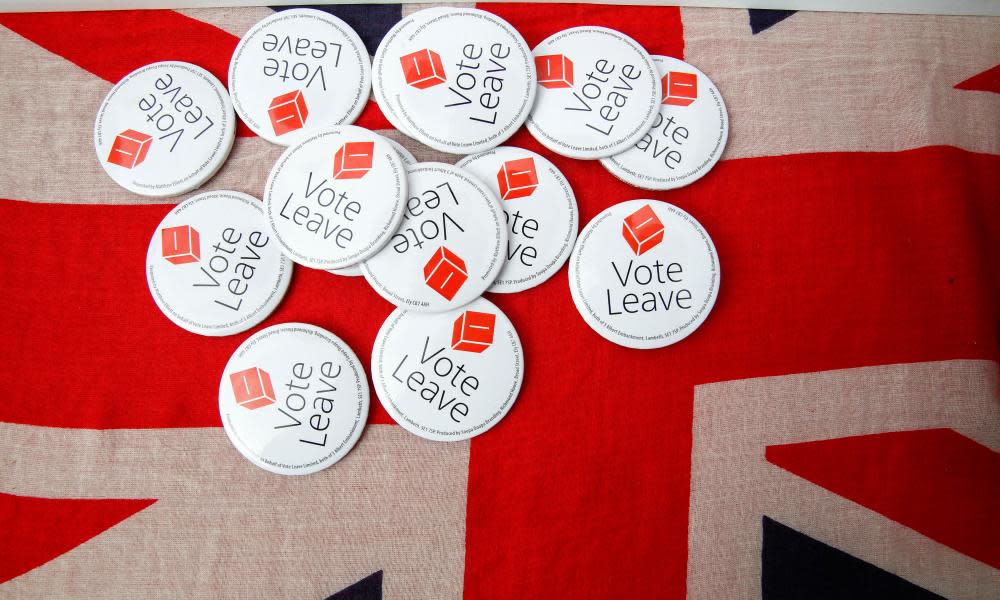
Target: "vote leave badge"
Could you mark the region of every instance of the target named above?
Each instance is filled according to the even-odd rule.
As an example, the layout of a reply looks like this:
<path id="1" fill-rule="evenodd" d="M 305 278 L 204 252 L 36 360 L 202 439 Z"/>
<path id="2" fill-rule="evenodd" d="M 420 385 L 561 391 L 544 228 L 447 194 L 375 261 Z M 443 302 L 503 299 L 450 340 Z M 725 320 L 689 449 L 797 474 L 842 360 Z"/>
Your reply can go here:
<path id="1" fill-rule="evenodd" d="M 360 437 L 367 419 L 369 404 L 369 387 L 363 368 L 353 351 L 337 336 L 316 326 L 299 323 L 285 323 L 263 329 L 250 337 L 236 349 L 225 368 L 219 386 L 219 408 L 225 432 L 238 451 L 255 465 L 273 473 L 288 475 L 306 475 L 328 467 L 343 458 L 354 446 Z"/>
<path id="2" fill-rule="evenodd" d="M 622 181 L 641 188 L 656 190 L 667 190 L 690 184 L 705 175 L 717 163 L 725 148 L 729 131 L 727 111 L 720 92 L 706 75 L 688 63 L 671 57 L 653 56 L 660 74 L 663 96 L 659 111 L 652 128 L 631 148 L 619 154 L 601 159 L 602 166 Z"/>
<path id="3" fill-rule="evenodd" d="M 570 259 L 569 280 L 572 299 L 587 324 L 604 338 L 622 346 L 641 349 L 659 348 L 678 342 L 692 333 L 704 322 L 714 305 L 719 291 L 720 270 L 717 252 L 709 235 L 697 220 L 676 206 L 661 201 L 641 199 L 623 202 L 605 209 L 583 229 Z"/>
<path id="4" fill-rule="evenodd" d="M 538 285 L 553 275 L 565 262 L 571 253 L 579 225 L 578 211 L 574 193 L 565 177 L 550 161 L 538 154 L 521 148 L 506 146 L 464 158 L 456 165 L 470 172 L 486 184 L 499 199 L 504 213 L 508 234 L 508 240 L 504 265 L 489 291 L 503 293 L 518 292 Z"/>
<path id="5" fill-rule="evenodd" d="M 525 122 L 535 97 L 537 84 L 531 51 L 522 37 L 508 22 L 488 12 L 471 8 L 437 8 L 417 12 L 402 20 L 384 37 L 374 57 L 373 68 L 379 104 L 392 120 L 402 124 L 401 130 L 429 146 L 443 152 L 469 154 L 495 147 L 511 136 Z"/>
<path id="6" fill-rule="evenodd" d="M 293 145 L 329 126 L 353 123 L 366 105 L 371 85 L 371 72 L 367 50 L 357 33 L 342 20 L 328 13 L 312 9 L 293 9 L 278 12 L 257 23 L 240 41 L 232 56 L 229 69 L 229 88 L 236 112 L 255 133 L 268 141 L 286 146 Z"/>
<path id="7" fill-rule="evenodd" d="M 380 295 L 400 307 L 415 311 L 438 312 L 463 306 L 482 294 L 494 281 L 503 265 L 508 236 L 503 213 L 497 200 L 485 185 L 468 172 L 446 163 L 419 163 L 408 169 L 409 194 L 401 224 L 381 251 L 361 265 L 367 280 Z"/>
<path id="8" fill-rule="evenodd" d="M 524 369 L 523 350 L 518 336 L 507 316 L 488 300 L 480 298 L 462 308 L 431 314 L 396 309 L 383 324 L 376 338 L 372 356 L 372 374 L 377 395 L 383 406 L 399 425 L 418 436 L 437 441 L 456 441 L 470 438 L 489 430 L 509 412 L 520 390 Z"/>
<path id="9" fill-rule="evenodd" d="M 248 330 L 261 322 L 277 307 L 287 290 L 293 268 L 267 227 L 260 201 L 243 193 L 229 191 L 213 191 L 196 195 L 173 208 L 155 230 L 147 250 L 146 263 L 147 282 L 154 301 L 163 314 L 175 324 L 194 333 L 210 336 L 224 336 Z"/>
<path id="10" fill-rule="evenodd" d="M 360 262 L 379 251 L 396 229 L 402 219 L 407 183 L 403 164 L 397 153 L 382 136 L 360 127 L 340 126 L 319 133 L 286 150 L 273 168 L 266 183 L 264 201 L 267 222 L 275 237 L 292 260 L 306 266 L 321 269 L 341 268 Z"/>
<path id="11" fill-rule="evenodd" d="M 154 197 L 167 197 L 186 193 L 199 187 L 216 173 L 230 153 L 235 135 L 235 114 L 226 88 L 213 76 L 202 68 L 183 62 L 158 62 L 140 68 L 125 76 L 108 94 L 99 108 L 94 127 L 94 144 L 101 166 L 116 183 L 133 193 Z"/>
<path id="12" fill-rule="evenodd" d="M 400 143 L 386 136 L 382 136 L 385 141 L 396 151 L 404 166 L 412 166 L 417 162 L 413 154 Z M 327 271 L 335 275 L 341 276 L 358 277 L 363 276 L 360 266 L 360 262 L 349 266 L 337 269 L 328 269 Z"/>
<path id="13" fill-rule="evenodd" d="M 538 141 L 551 150 L 565 156 L 582 159 L 595 159 L 615 155 L 634 145 L 651 127 L 658 113 L 661 99 L 661 87 L 655 64 L 649 54 L 632 38 L 611 29 L 587 26 L 568 29 L 554 34 L 536 46 L 533 52 L 538 78 L 538 94 L 527 123 L 527 128 Z"/>

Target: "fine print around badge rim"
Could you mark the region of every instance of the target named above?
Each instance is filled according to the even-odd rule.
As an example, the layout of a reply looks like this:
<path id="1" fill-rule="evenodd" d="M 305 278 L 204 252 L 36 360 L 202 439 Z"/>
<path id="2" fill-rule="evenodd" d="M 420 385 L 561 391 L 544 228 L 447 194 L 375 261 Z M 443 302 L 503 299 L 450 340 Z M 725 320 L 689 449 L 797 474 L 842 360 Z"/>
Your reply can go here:
<path id="1" fill-rule="evenodd" d="M 259 467 L 274 473 L 288 475 L 306 475 L 328 467 L 343 458 L 359 440 L 367 420 L 369 405 L 369 389 L 364 370 L 355 353 L 337 336 L 316 326 L 299 323 L 284 323 L 261 330 L 242 343 L 233 354 L 225 368 L 219 386 L 219 408 L 224 430 L 235 448 L 246 458 Z"/>
<path id="2" fill-rule="evenodd" d="M 400 156 L 383 137 L 363 128 L 352 126 L 338 126 L 319 133 L 286 150 L 272 169 L 265 187 L 264 203 L 267 222 L 278 241 L 292 260 L 309 267 L 321 269 L 344 268 L 358 263 L 379 252 L 402 221 L 407 188 L 407 178 Z"/>
<path id="3" fill-rule="evenodd" d="M 528 150 L 510 146 L 503 146 L 486 152 L 466 157 L 456 164 L 461 168 L 466 169 L 486 184 L 499 199 L 504 212 L 508 233 L 507 251 L 504 266 L 488 291 L 500 293 L 518 292 L 537 286 L 554 275 L 565 262 L 571 253 L 579 225 L 578 211 L 574 193 L 564 175 L 547 158 Z"/>
<path id="4" fill-rule="evenodd" d="M 401 224 L 381 251 L 364 262 L 362 268 L 366 278 L 376 292 L 395 305 L 411 310 L 425 312 L 440 312 L 465 305 L 479 296 L 492 284 L 503 265 L 507 239 L 507 230 L 499 202 L 484 184 L 468 172 L 452 165 L 428 162 L 419 163 L 408 169 L 409 195 Z"/>
<path id="5" fill-rule="evenodd" d="M 696 219 L 678 207 L 661 201 L 641 199 L 627 201 L 607 208 L 594 218 L 581 233 L 569 263 L 569 282 L 572 299 L 585 322 L 602 337 L 622 346 L 640 349 L 660 348 L 680 341 L 700 327 L 714 306 L 720 286 L 720 268 L 717 252 L 710 236 Z"/>
<path id="6" fill-rule="evenodd" d="M 529 131 L 542 145 L 559 154 L 577 159 L 597 159 L 617 154 L 629 148 L 648 132 L 657 114 L 661 98 L 660 80 L 653 59 L 635 40 L 619 32 L 601 27 L 576 27 L 553 34 L 533 49 L 540 89 L 526 124 Z"/>
<path id="7" fill-rule="evenodd" d="M 381 404 L 399 425 L 418 436 L 437 441 L 459 441 L 479 435 L 495 425 L 508 413 L 517 397 L 523 380 L 524 362 L 522 346 L 516 331 L 507 316 L 488 300 L 479 298 L 464 307 L 446 312 L 429 314 L 396 309 L 384 322 L 376 338 L 372 356 L 372 374 L 374 386 Z"/>
<path id="8" fill-rule="evenodd" d="M 663 97 L 658 114 L 652 128 L 634 146 L 619 154 L 601 159 L 602 166 L 625 183 L 642 188 L 656 190 L 666 190 L 685 186 L 699 179 L 709 172 L 719 160 L 725 148 L 729 131 L 728 116 L 721 93 L 710 79 L 694 66 L 672 57 L 654 56 L 661 78 Z"/>
<path id="9" fill-rule="evenodd" d="M 229 88 L 236 111 L 252 131 L 270 142 L 287 146 L 293 145 L 327 127 L 353 123 L 363 110 L 370 95 L 371 73 L 367 50 L 357 33 L 341 19 L 322 11 L 311 9 L 292 9 L 276 13 L 255 24 L 241 39 L 232 56 L 229 68 Z"/>
<path id="10" fill-rule="evenodd" d="M 531 52 L 523 38 L 508 22 L 488 12 L 471 8 L 438 8 L 419 11 L 403 19 L 385 35 L 376 52 L 373 63 L 375 97 L 386 116 L 396 127 L 430 147 L 440 151 L 456 154 L 469 154 L 495 147 L 507 139 L 523 124 L 531 109 L 536 93 L 537 81 Z"/>
<path id="11" fill-rule="evenodd" d="M 229 191 L 213 191 L 199 194 L 174 207 L 164 218 L 153 234 L 146 254 L 146 274 L 148 287 L 155 303 L 167 318 L 180 327 L 194 333 L 210 336 L 225 336 L 248 330 L 266 319 L 280 303 L 288 288 L 292 271 L 292 262 L 286 258 L 268 231 L 260 201 L 245 194 Z"/>
<path id="12" fill-rule="evenodd" d="M 113 87 L 101 104 L 94 124 L 94 145 L 102 168 L 117 184 L 134 193 L 152 197 L 168 197 L 187 193 L 201 186 L 219 170 L 228 156 L 235 138 L 235 116 L 229 95 L 223 85 L 207 71 L 189 63 L 169 61 L 146 65 L 127 75 Z"/>

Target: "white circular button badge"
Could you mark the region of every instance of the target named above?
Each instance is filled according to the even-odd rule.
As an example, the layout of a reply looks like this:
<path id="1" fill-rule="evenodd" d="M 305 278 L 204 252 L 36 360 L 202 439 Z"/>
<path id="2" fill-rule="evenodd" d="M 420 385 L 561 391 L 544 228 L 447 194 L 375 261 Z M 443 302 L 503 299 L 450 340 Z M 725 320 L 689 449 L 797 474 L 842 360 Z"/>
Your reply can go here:
<path id="1" fill-rule="evenodd" d="M 579 215 L 574 193 L 565 177 L 551 162 L 539 154 L 521 148 L 506 146 L 462 159 L 456 166 L 466 169 L 486 184 L 499 199 L 504 212 L 508 233 L 505 265 L 488 291 L 503 293 L 519 292 L 538 285 L 552 276 L 565 262 L 572 251 L 579 225 Z"/>
<path id="2" fill-rule="evenodd" d="M 470 173 L 449 164 L 426 162 L 407 169 L 409 192 L 403 219 L 398 229 L 380 252 L 363 263 L 362 269 L 367 280 L 378 293 L 397 306 L 416 311 L 439 312 L 463 306 L 482 294 L 493 283 L 503 264 L 507 241 L 507 230 L 499 203 L 487 187 Z"/>
<path id="3" fill-rule="evenodd" d="M 641 199 L 628 201 L 609 207 L 592 220 L 581 233 L 570 260 L 569 280 L 572 299 L 587 324 L 604 338 L 622 346 L 641 349 L 660 348 L 677 342 L 688 336 L 702 324 L 714 306 L 720 286 L 720 268 L 717 252 L 709 235 L 697 220 L 676 206 L 661 201 Z"/>
<path id="4" fill-rule="evenodd" d="M 528 130 L 542 144 L 558 154 L 579 159 L 596 159 L 620 153 L 635 144 L 651 127 L 658 113 L 661 99 L 661 87 L 655 64 L 649 54 L 633 39 L 619 32 L 601 27 L 576 27 L 554 34 L 539 44 L 533 51 L 540 89 L 527 123 Z"/>
<path id="5" fill-rule="evenodd" d="M 158 226 L 149 244 L 146 259 L 147 282 L 154 302 L 173 323 L 193 333 L 210 336 L 224 336 L 248 330 L 266 319 L 281 301 L 288 288 L 293 264 L 283 253 L 267 227 L 260 201 L 245 194 L 229 191 L 213 191 L 196 195 L 173 208 Z"/>
<path id="6" fill-rule="evenodd" d="M 692 65 L 672 57 L 653 56 L 660 74 L 663 97 L 658 114 L 650 131 L 640 138 L 636 145 L 620 154 L 601 159 L 601 163 L 611 173 L 628 184 L 651 190 L 666 190 L 685 186 L 699 179 L 715 166 L 722 154 L 728 138 L 729 127 L 727 111 L 719 90 L 707 76 Z"/>
<path id="7" fill-rule="evenodd" d="M 372 356 L 372 375 L 377 396 L 386 410 L 400 426 L 417 435 L 434 441 L 453 441 L 469 439 L 490 429 L 508 413 L 520 391 L 524 369 L 523 350 L 518 336 L 507 316 L 488 300 L 480 298 L 465 307 L 441 313 L 429 314 L 396 309 L 383 324 L 376 338 Z"/>
<path id="8" fill-rule="evenodd" d="M 242 38 L 233 54 L 229 69 L 229 88 L 236 112 L 255 133 L 268 141 L 286 146 L 293 145 L 330 126 L 353 123 L 364 109 L 370 94 L 371 72 L 367 50 L 357 33 L 341 19 L 322 11 L 311 9 L 292 9 L 279 12 L 260 21 Z"/>
<path id="9" fill-rule="evenodd" d="M 374 58 L 373 69 L 379 101 L 392 122 L 402 124 L 401 130 L 425 144 L 442 152 L 468 154 L 495 147 L 507 139 L 523 124 L 531 109 L 536 93 L 536 75 L 530 49 L 520 34 L 506 21 L 488 12 L 471 8 L 437 8 L 417 12 L 398 23 L 383 39 Z"/>
<path id="10" fill-rule="evenodd" d="M 199 187 L 215 174 L 229 155 L 235 136 L 235 117 L 229 95 L 223 85 L 206 70 L 185 62 L 158 62 L 143 67 L 127 75 L 113 87 L 99 108 L 94 129 L 94 142 L 100 164 L 116 183 L 133 193 L 154 197 L 169 197 L 189 192 Z"/>
<path id="11" fill-rule="evenodd" d="M 360 262 L 378 251 L 392 235 L 402 219 L 407 187 L 405 170 L 398 154 L 382 136 L 360 127 L 340 126 L 319 133 L 286 150 L 272 169 L 265 186 L 264 204 L 268 224 L 286 253 L 295 262 L 318 269 L 342 268 Z"/>
<path id="12" fill-rule="evenodd" d="M 225 368 L 219 386 L 219 408 L 225 432 L 238 451 L 254 464 L 270 472 L 286 475 L 304 475 L 319 471 L 339 461 L 352 449 L 360 437 L 367 420 L 369 405 L 369 387 L 363 368 L 353 351 L 337 336 L 316 326 L 299 323 L 286 323 L 266 328 L 250 337 L 237 348 Z"/>

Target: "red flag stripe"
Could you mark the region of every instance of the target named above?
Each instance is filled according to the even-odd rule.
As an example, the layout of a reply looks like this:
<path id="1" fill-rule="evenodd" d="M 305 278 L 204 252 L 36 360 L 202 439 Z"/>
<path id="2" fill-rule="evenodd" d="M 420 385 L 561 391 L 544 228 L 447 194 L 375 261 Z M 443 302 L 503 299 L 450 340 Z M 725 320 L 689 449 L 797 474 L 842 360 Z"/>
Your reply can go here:
<path id="1" fill-rule="evenodd" d="M 1000 521 L 996 517 L 997 502 L 1000 497 L 1000 454 L 949 429 L 895 432 L 767 447 L 767 461 L 896 521 L 946 545 L 996 568 L 1000 568 Z"/>
<path id="2" fill-rule="evenodd" d="M 5 557 L 0 562 L 0 582 L 8 581 L 67 552 L 154 503 L 155 499 L 56 499 L 29 497 L 0 493 L 0 531 L 5 532 L 0 538 L 0 556 Z"/>
<path id="3" fill-rule="evenodd" d="M 617 182 L 594 163 L 553 157 L 524 135 L 513 142 L 546 154 L 564 171 L 577 193 L 584 224 L 608 204 L 641 196 L 674 202 L 698 218 L 712 236 L 720 255 L 722 287 L 715 309 L 701 329 L 680 344 L 655 351 L 634 351 L 608 344 L 589 329 L 572 307 L 564 271 L 534 290 L 497 299 L 522 334 L 527 364 L 521 396 L 508 417 L 486 435 L 474 439 L 470 458 L 465 590 L 466 598 L 581 597 L 683 597 L 685 591 L 693 386 L 714 381 L 882 364 L 965 358 L 997 359 L 997 294 L 1000 272 L 1000 217 L 993 200 L 1000 196 L 1000 158 L 938 146 L 897 153 L 830 153 L 724 161 L 694 186 L 668 192 L 644 192 Z"/>

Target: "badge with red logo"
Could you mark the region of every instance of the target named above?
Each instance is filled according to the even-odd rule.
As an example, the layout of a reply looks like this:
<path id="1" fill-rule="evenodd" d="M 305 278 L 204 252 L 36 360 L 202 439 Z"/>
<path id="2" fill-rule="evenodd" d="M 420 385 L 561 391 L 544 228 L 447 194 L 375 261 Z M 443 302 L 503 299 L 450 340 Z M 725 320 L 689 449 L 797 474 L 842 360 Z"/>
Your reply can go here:
<path id="1" fill-rule="evenodd" d="M 637 142 L 653 123 L 661 101 L 661 83 L 652 58 L 635 40 L 619 32 L 601 27 L 578 27 L 555 33 L 535 47 L 533 52 L 539 87 L 538 94 L 526 124 L 533 136 L 547 148 L 562 155 L 582 159 L 602 158 L 624 151 Z"/>
<path id="2" fill-rule="evenodd" d="M 539 154 L 520 148 L 505 146 L 464 158 L 457 165 L 471 173 L 488 185 L 492 192 L 499 197 L 506 223 L 508 238 L 504 266 L 488 291 L 506 293 L 522 291 L 540 284 L 557 272 L 570 255 L 579 228 L 579 218 L 575 196 L 566 178 L 551 162 Z"/>
<path id="3" fill-rule="evenodd" d="M 429 314 L 396 309 L 384 322 L 376 338 L 372 356 L 372 377 L 377 396 L 385 409 L 402 427 L 419 436 L 436 441 L 464 440 L 485 432 L 505 416 L 515 401 L 523 379 L 524 361 L 520 340 L 510 320 L 492 302 L 479 298 L 466 306 L 445 312 Z"/>
<path id="4" fill-rule="evenodd" d="M 240 41 L 232 56 L 229 71 L 229 89 L 236 112 L 255 133 L 271 142 L 287 146 L 295 144 L 327 127 L 352 124 L 367 104 L 371 82 L 371 73 L 367 50 L 357 33 L 342 20 L 328 13 L 313 9 L 292 9 L 275 13 L 254 25 Z"/>
<path id="5" fill-rule="evenodd" d="M 290 283 L 292 265 L 268 230 L 260 201 L 245 194 L 229 191 L 213 191 L 196 195 L 173 208 L 154 232 L 147 251 L 146 262 L 147 282 L 154 301 L 167 318 L 187 331 L 210 336 L 232 335 L 252 328 L 269 316 L 281 301 Z"/>
<path id="6" fill-rule="evenodd" d="M 373 66 L 373 84 L 376 98 L 384 113 L 396 127 L 431 147 L 444 152 L 463 154 L 478 152 L 495 147 L 511 136 L 527 118 L 536 94 L 536 80 L 534 62 L 529 48 L 519 33 L 507 22 L 491 13 L 471 8 L 445 8 L 437 7 L 417 12 L 403 19 L 385 35 L 374 57 Z"/>
<path id="7" fill-rule="evenodd" d="M 403 217 L 407 183 L 403 164 L 398 154 L 383 137 L 360 127 L 340 126 L 315 135 L 286 150 L 274 166 L 265 186 L 264 205 L 268 223 L 277 241 L 292 260 L 312 268 L 337 269 L 355 265 L 379 251 L 392 235 Z"/>
<path id="8" fill-rule="evenodd" d="M 665 190 L 687 185 L 699 179 L 715 166 L 725 149 L 729 129 L 727 112 L 721 94 L 712 81 L 695 67 L 672 57 L 653 56 L 661 75 L 663 98 L 652 127 L 630 148 L 619 154 L 601 159 L 601 163 L 611 173 L 626 183 L 646 189 Z"/>
<path id="9" fill-rule="evenodd" d="M 572 298 L 584 321 L 601 336 L 619 345 L 641 349 L 660 348 L 680 341 L 700 327 L 714 306 L 720 283 L 720 270 L 717 252 L 709 235 L 697 220 L 676 206 L 658 200 L 631 200 L 610 207 L 599 214 L 582 230 L 570 260 L 569 279 Z"/>
<path id="10" fill-rule="evenodd" d="M 401 224 L 382 250 L 362 264 L 362 270 L 369 282 L 378 293 L 398 306 L 417 311 L 434 312 L 452 309 L 468 303 L 480 295 L 492 284 L 503 265 L 508 236 L 500 203 L 486 185 L 464 170 L 442 163 L 418 163 L 408 169 L 409 195 Z"/>
<path id="11" fill-rule="evenodd" d="M 165 197 L 187 193 L 199 187 L 216 173 L 229 154 L 235 135 L 235 115 L 226 89 L 216 78 L 202 68 L 184 62 L 160 62 L 145 66 L 125 76 L 109 93 L 99 109 L 94 128 L 94 142 L 99 161 L 110 177 L 125 189 L 144 196 Z"/>
<path id="12" fill-rule="evenodd" d="M 363 368 L 353 351 L 337 336 L 321 328 L 301 323 L 286 323 L 261 330 L 242 343 L 233 354 L 225 368 L 219 387 L 219 408 L 225 432 L 238 451 L 254 464 L 270 472 L 287 475 L 303 475 L 313 473 L 334 464 L 348 453 L 359 439 L 367 420 L 369 404 L 369 387 Z"/>

